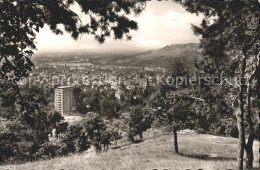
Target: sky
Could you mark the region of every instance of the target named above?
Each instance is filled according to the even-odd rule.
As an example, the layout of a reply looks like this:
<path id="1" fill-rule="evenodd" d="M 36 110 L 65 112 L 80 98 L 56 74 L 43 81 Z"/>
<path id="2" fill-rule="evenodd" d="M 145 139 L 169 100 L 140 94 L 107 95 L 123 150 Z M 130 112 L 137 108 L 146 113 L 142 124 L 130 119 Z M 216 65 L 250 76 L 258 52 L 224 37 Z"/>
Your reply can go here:
<path id="1" fill-rule="evenodd" d="M 199 25 L 202 19 L 202 15 L 197 16 L 197 15 L 189 13 L 181 6 L 171 1 L 153 1 L 148 2 L 144 11 L 139 15 L 135 17 L 131 16 L 138 24 L 138 30 L 134 30 L 129 33 L 132 35 L 132 41 L 126 41 L 125 39 L 119 40 L 114 40 L 113 37 L 107 38 L 104 44 L 99 44 L 92 35 L 84 34 L 76 41 L 72 39 L 70 35 L 64 32 L 64 35 L 56 35 L 50 31 L 49 26 L 44 26 L 37 35 L 36 41 L 37 43 L 37 54 L 52 52 L 96 52 L 94 51 L 109 52 L 132 51 L 138 51 L 155 50 L 171 44 L 188 43 L 198 43 L 200 37 L 194 35 L 191 29 L 191 24 Z M 80 11 L 78 6 L 74 6 L 73 10 L 78 13 Z M 84 22 L 84 16 L 82 13 L 83 20 Z"/>

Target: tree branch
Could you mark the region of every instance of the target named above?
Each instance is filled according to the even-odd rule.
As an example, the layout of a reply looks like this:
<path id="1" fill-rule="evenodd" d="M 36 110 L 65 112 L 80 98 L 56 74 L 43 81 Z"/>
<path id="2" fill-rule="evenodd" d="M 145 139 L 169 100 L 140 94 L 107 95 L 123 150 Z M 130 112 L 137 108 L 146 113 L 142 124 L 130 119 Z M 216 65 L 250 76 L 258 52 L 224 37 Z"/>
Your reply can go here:
<path id="1" fill-rule="evenodd" d="M 192 96 L 189 97 L 196 100 L 199 100 L 205 102 L 205 100 L 204 99 Z"/>

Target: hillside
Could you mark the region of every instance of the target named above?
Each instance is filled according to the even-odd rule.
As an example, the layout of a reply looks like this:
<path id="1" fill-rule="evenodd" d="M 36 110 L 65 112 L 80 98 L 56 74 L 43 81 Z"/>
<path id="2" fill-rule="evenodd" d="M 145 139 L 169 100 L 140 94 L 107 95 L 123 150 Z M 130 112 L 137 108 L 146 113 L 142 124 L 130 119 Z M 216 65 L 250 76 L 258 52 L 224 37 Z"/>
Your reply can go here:
<path id="1" fill-rule="evenodd" d="M 65 157 L 57 158 L 50 160 L 36 162 L 19 165 L 0 166 L 0 169 L 8 169 L 12 170 L 17 169 L 101 169 L 141 169 L 139 170 L 148 169 L 178 169 L 182 170 L 187 169 L 197 169 L 201 168 L 209 170 L 224 169 L 236 169 L 236 156 L 238 140 L 236 138 L 215 136 L 203 134 L 179 134 L 179 141 L 180 155 L 175 154 L 173 151 L 173 135 L 170 133 L 164 133 L 162 134 L 157 134 L 155 140 L 151 136 L 146 136 L 145 141 L 137 144 L 130 144 L 127 142 L 120 142 L 119 144 L 121 147 L 117 149 L 111 149 L 104 153 L 97 153 L 88 151 L 81 154 L 77 154 Z M 254 145 L 255 157 L 254 165 L 255 169 L 259 169 L 258 158 L 258 154 L 259 142 L 255 141 Z"/>
<path id="2" fill-rule="evenodd" d="M 162 49 L 140 53 L 128 55 L 129 54 L 116 55 L 112 57 L 107 58 L 105 57 L 93 59 L 96 63 L 100 64 L 119 65 L 129 66 L 146 67 L 167 67 L 168 63 L 172 60 L 177 58 L 182 60 L 187 63 L 193 64 L 193 61 L 195 58 L 198 59 L 200 58 L 200 53 L 198 49 L 197 44 L 181 44 L 179 45 L 171 45 L 163 47 Z"/>

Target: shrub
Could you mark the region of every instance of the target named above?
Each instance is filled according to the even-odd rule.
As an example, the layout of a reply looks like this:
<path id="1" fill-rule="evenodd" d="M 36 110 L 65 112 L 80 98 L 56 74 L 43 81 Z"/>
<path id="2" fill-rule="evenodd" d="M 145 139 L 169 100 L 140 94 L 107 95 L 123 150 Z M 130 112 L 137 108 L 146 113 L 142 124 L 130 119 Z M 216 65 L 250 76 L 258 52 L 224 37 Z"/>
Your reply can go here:
<path id="1" fill-rule="evenodd" d="M 81 124 L 77 124 L 75 125 L 69 126 L 65 134 L 64 135 L 60 145 L 59 153 L 62 155 L 67 155 L 68 153 L 81 152 L 86 150 L 90 148 L 90 143 L 86 134 L 85 130 Z"/>
<path id="2" fill-rule="evenodd" d="M 43 144 L 41 148 L 35 155 L 36 157 L 44 159 L 48 158 L 49 159 L 54 157 L 58 155 L 57 154 L 58 152 L 56 151 L 60 148 L 58 146 L 50 143 L 47 143 Z"/>
<path id="3" fill-rule="evenodd" d="M 110 128 L 108 124 L 97 114 L 92 112 L 93 113 L 88 113 L 88 114 L 86 118 L 82 124 L 88 137 L 90 142 L 95 148 L 97 152 L 101 151 L 103 147 L 104 150 L 106 150 L 111 143 L 112 140 L 118 138 L 115 136 L 113 136 L 113 128 Z"/>
<path id="4" fill-rule="evenodd" d="M 142 107 L 132 107 L 130 111 L 130 114 L 127 121 L 128 121 L 129 128 L 128 137 L 130 141 L 135 142 L 135 137 L 138 135 L 141 140 L 143 136 L 143 132 L 150 128 L 153 122 L 152 114 L 145 108 L 143 110 Z"/>

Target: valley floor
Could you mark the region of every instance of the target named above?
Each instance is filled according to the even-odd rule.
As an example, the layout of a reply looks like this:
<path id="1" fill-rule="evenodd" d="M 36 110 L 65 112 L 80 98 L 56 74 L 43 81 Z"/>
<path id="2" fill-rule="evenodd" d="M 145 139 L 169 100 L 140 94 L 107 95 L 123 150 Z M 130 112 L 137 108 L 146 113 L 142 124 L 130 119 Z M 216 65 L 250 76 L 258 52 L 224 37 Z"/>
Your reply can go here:
<path id="1" fill-rule="evenodd" d="M 47 169 L 45 170 L 54 169 L 98 169 L 109 169 L 107 170 L 126 169 L 140 170 L 147 169 L 156 169 L 160 170 L 165 169 L 177 169 L 181 170 L 188 169 L 197 169 L 201 168 L 206 170 L 227 169 L 236 169 L 236 156 L 238 139 L 228 137 L 223 137 L 204 134 L 178 134 L 179 148 L 180 155 L 174 153 L 173 136 L 171 133 L 157 134 L 154 141 L 153 136 L 147 137 L 143 142 L 135 144 L 130 144 L 127 142 L 119 142 L 119 148 L 115 149 L 110 149 L 106 152 L 97 154 L 93 151 L 89 151 L 79 154 L 71 155 L 71 156 L 55 158 L 50 160 L 34 162 L 18 165 L 9 165 L 0 167 L 0 169 L 8 169 L 12 170 L 19 169 Z M 259 150 L 259 141 L 254 141 L 254 151 L 255 155 L 254 164 L 255 169 L 260 169 L 258 161 L 259 157 L 258 148 Z"/>

